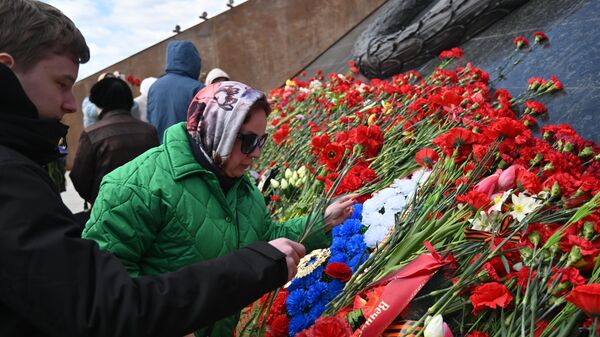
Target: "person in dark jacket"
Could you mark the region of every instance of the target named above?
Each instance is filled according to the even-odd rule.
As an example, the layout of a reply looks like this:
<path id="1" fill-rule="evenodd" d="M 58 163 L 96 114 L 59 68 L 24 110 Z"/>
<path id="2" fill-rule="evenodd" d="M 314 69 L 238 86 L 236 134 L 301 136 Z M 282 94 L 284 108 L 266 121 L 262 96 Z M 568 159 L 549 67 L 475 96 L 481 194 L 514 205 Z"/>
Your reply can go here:
<path id="1" fill-rule="evenodd" d="M 147 111 L 147 116 L 149 123 L 156 127 L 161 145 L 163 141 L 163 134 L 168 127 L 180 122 L 186 121 L 187 115 L 187 108 L 192 99 L 200 89 L 204 88 L 204 84 L 198 80 L 201 68 L 201 58 L 196 48 L 191 41 L 181 40 L 172 41 L 167 45 L 166 58 L 165 74 L 161 77 L 151 86 L 148 94 Z"/>
<path id="2" fill-rule="evenodd" d="M 70 175 L 71 179 L 76 190 L 85 201 L 93 205 L 99 190 L 100 184 L 104 176 L 116 168 L 130 161 L 147 150 L 159 145 L 156 131 L 154 127 L 133 117 L 130 112 L 133 102 L 133 96 L 128 84 L 118 78 L 105 78 L 94 85 L 90 91 L 90 101 L 100 108 L 99 121 L 83 131 L 80 136 L 79 144 Z"/>
<path id="3" fill-rule="evenodd" d="M 58 157 L 57 142 L 68 130 L 60 121 L 65 113 L 74 113 L 77 107 L 72 90 L 80 64 L 89 60 L 89 50 L 82 35 L 72 22 L 57 9 L 44 3 L 30 0 L 0 0 L 0 303 L 0 336 L 109 336 L 113 337 L 152 336 L 181 336 L 233 313 L 292 278 L 299 260 L 304 254 L 303 246 L 287 239 L 255 243 L 218 258 L 189 266 L 172 273 L 148 277 L 131 278 L 117 258 L 99 248 L 95 242 L 79 238 L 80 231 L 71 213 L 63 203 L 42 166 Z"/>

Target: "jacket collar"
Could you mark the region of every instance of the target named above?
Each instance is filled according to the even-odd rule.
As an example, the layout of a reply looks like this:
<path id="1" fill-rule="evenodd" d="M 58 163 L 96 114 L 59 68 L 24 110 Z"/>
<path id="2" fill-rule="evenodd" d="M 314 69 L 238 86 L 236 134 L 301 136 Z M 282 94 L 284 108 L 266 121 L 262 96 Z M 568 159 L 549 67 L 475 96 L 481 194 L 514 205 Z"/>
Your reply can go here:
<path id="1" fill-rule="evenodd" d="M 131 112 L 127 110 L 123 109 L 114 109 L 116 110 L 112 110 L 100 113 L 98 116 L 99 121 L 100 120 L 109 118 L 113 116 L 120 115 L 131 115 Z"/>
<path id="2" fill-rule="evenodd" d="M 0 144 L 16 150 L 39 164 L 43 165 L 57 159 L 60 155 L 58 151 L 58 141 L 66 135 L 68 127 L 56 120 L 39 119 L 37 109 L 28 97 L 16 75 L 7 66 L 0 64 L 0 110 Z"/>

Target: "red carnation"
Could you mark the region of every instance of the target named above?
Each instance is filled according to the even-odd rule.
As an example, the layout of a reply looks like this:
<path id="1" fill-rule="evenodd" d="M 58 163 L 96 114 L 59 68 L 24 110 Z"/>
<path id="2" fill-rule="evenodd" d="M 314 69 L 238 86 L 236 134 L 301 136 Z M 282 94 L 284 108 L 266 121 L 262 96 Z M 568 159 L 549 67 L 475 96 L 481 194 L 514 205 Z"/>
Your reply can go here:
<path id="1" fill-rule="evenodd" d="M 336 170 L 343 156 L 345 149 L 341 144 L 333 142 L 333 143 L 327 144 L 321 153 L 320 158 L 320 162 L 325 165 L 328 170 L 332 171 Z"/>
<path id="2" fill-rule="evenodd" d="M 460 203 L 465 203 L 471 205 L 474 209 L 478 210 L 488 206 L 491 202 L 488 196 L 484 193 L 472 190 L 466 194 L 457 196 L 457 201 Z"/>
<path id="3" fill-rule="evenodd" d="M 535 44 L 536 43 L 540 44 L 549 40 L 547 36 L 544 32 L 538 31 L 534 32 L 533 32 Z"/>
<path id="4" fill-rule="evenodd" d="M 550 81 L 552 81 L 554 89 L 559 91 L 563 89 L 563 86 L 561 82 L 555 75 L 551 75 Z"/>
<path id="5" fill-rule="evenodd" d="M 532 172 L 524 169 L 518 171 L 517 176 L 517 182 L 518 186 L 522 187 L 527 191 L 533 194 L 539 193 L 542 189 L 542 185 L 536 174 Z"/>
<path id="6" fill-rule="evenodd" d="M 485 135 L 492 139 L 496 139 L 501 136 L 504 138 L 515 138 L 520 135 L 527 133 L 528 129 L 520 122 L 514 119 L 503 117 L 497 119 L 490 123 L 489 127 L 485 130 Z"/>
<path id="7" fill-rule="evenodd" d="M 475 330 L 474 330 L 464 337 L 488 337 L 490 336 L 486 333 Z"/>
<path id="8" fill-rule="evenodd" d="M 524 104 L 526 108 L 525 111 L 526 114 L 529 113 L 536 115 L 541 115 L 547 112 L 547 109 L 544 104 L 540 103 L 540 102 L 528 100 Z"/>
<path id="9" fill-rule="evenodd" d="M 350 70 L 352 73 L 357 74 L 359 73 L 359 70 L 357 66 L 355 61 L 353 60 L 349 60 L 348 63 Z"/>
<path id="10" fill-rule="evenodd" d="M 290 128 L 288 124 L 282 124 L 278 129 L 273 135 L 274 144 L 279 145 L 284 142 L 287 138 L 289 134 L 290 130 Z"/>
<path id="11" fill-rule="evenodd" d="M 439 58 L 443 60 L 453 58 L 461 58 L 464 54 L 465 53 L 461 50 L 463 49 L 457 48 L 456 47 L 449 50 L 442 51 L 439 56 Z"/>
<path id="12" fill-rule="evenodd" d="M 288 330 L 289 320 L 288 316 L 284 313 L 284 314 L 279 315 L 275 318 L 273 320 L 271 324 L 271 329 L 270 333 L 272 337 L 283 337 L 288 336 L 289 332 Z"/>
<path id="13" fill-rule="evenodd" d="M 580 274 L 579 270 L 573 267 L 561 268 L 556 268 L 552 267 L 552 274 L 547 284 L 548 288 L 552 290 L 553 286 L 558 278 L 558 283 L 567 283 L 563 285 L 558 285 L 554 286 L 553 293 L 556 296 L 562 296 L 566 294 L 570 285 L 574 287 L 580 286 L 586 284 L 586 279 L 582 276 Z"/>
<path id="14" fill-rule="evenodd" d="M 521 48 L 529 45 L 529 43 L 526 38 L 522 36 L 519 36 L 515 38 L 513 42 L 517 47 L 517 49 L 519 49 Z"/>
<path id="15" fill-rule="evenodd" d="M 463 128 L 454 128 L 436 138 L 433 142 L 433 144 L 439 146 L 443 153 L 448 156 L 452 156 L 455 150 L 458 149 L 458 154 L 454 161 L 460 162 L 467 158 L 467 157 L 471 152 L 473 144 L 477 142 L 478 138 L 473 132 Z"/>
<path id="16" fill-rule="evenodd" d="M 546 81 L 544 79 L 537 77 L 533 77 L 528 80 L 528 89 L 533 90 L 535 90 L 539 87 L 545 85 Z"/>
<path id="17" fill-rule="evenodd" d="M 586 284 L 579 286 L 575 287 L 570 294 L 565 297 L 566 300 L 572 303 L 584 312 L 589 316 L 594 317 L 600 317 L 600 284 Z"/>
<path id="18" fill-rule="evenodd" d="M 439 157 L 439 156 L 435 150 L 429 148 L 425 148 L 421 150 L 415 155 L 415 158 L 418 164 L 424 167 L 430 168 L 438 161 Z"/>
<path id="19" fill-rule="evenodd" d="M 321 152 L 331 141 L 329 135 L 325 134 L 324 135 L 312 137 L 311 141 L 311 145 L 313 149 L 313 155 L 318 156 Z"/>
<path id="20" fill-rule="evenodd" d="M 528 115 L 524 115 L 521 120 L 526 127 L 533 127 L 537 125 L 537 123 L 536 119 Z"/>
<path id="21" fill-rule="evenodd" d="M 517 285 L 522 288 L 521 289 L 523 293 L 524 293 L 527 287 L 528 282 L 530 282 L 530 280 L 535 278 L 538 270 L 534 270 L 532 274 L 531 271 L 529 267 L 524 266 L 524 267 L 519 270 L 518 272 L 514 272 L 509 275 L 508 274 L 508 279 L 511 280 L 515 278 L 517 279 Z"/>
<path id="22" fill-rule="evenodd" d="M 315 324 L 312 329 L 313 335 L 315 337 L 348 337 L 352 336 L 352 331 L 349 325 L 346 321 L 333 316 L 327 317 L 321 317 L 315 321 Z"/>
<path id="23" fill-rule="evenodd" d="M 481 310 L 487 307 L 494 309 L 498 307 L 505 308 L 509 305 L 513 298 L 506 287 L 502 284 L 495 282 L 490 282 L 476 287 L 469 298 L 473 306 L 473 313 L 476 314 L 478 310 Z"/>
<path id="24" fill-rule="evenodd" d="M 352 271 L 348 265 L 342 262 L 332 262 L 327 265 L 325 270 L 325 274 L 335 279 L 338 279 L 343 282 L 347 282 L 352 276 Z"/>

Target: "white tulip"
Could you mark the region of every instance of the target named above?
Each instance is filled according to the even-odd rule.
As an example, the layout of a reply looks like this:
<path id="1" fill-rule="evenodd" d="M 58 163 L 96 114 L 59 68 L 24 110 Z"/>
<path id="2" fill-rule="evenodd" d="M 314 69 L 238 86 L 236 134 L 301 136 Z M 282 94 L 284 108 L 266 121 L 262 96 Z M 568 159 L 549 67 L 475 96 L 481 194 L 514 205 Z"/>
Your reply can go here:
<path id="1" fill-rule="evenodd" d="M 285 189 L 284 190 L 288 188 L 289 186 L 289 185 L 288 181 L 284 178 L 282 178 L 280 183 L 281 189 Z"/>
<path id="2" fill-rule="evenodd" d="M 306 166 L 301 166 L 298 170 L 298 175 L 302 178 L 304 178 L 307 172 Z"/>
<path id="3" fill-rule="evenodd" d="M 424 337 L 444 337 L 444 332 L 443 319 L 442 315 L 438 314 L 433 317 L 434 318 L 428 317 L 426 318 L 424 333 L 423 332 Z"/>
<path id="4" fill-rule="evenodd" d="M 288 168 L 286 168 L 284 175 L 286 179 L 290 179 L 292 176 L 292 171 Z"/>

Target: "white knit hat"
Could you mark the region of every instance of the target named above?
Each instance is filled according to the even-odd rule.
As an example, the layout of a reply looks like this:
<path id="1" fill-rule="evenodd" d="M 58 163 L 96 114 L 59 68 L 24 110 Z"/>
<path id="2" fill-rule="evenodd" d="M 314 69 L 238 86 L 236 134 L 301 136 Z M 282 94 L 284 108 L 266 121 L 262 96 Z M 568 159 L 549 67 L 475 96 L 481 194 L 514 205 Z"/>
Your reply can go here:
<path id="1" fill-rule="evenodd" d="M 230 79 L 228 74 L 221 69 L 219 68 L 215 68 L 210 71 L 206 77 L 206 83 L 204 84 L 208 85 L 212 84 L 215 79 L 220 78 L 224 78 L 228 81 Z"/>

